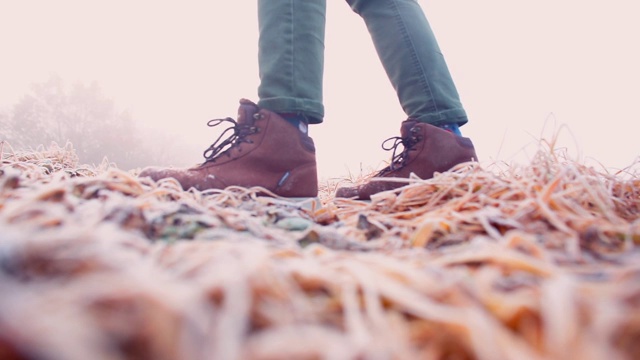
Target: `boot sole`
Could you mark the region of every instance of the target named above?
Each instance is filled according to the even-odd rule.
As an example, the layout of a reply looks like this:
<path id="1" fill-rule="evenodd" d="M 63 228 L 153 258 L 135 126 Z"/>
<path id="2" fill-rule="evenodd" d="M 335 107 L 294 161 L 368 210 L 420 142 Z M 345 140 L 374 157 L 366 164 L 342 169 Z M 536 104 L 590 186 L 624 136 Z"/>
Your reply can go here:
<path id="1" fill-rule="evenodd" d="M 322 203 L 318 197 L 279 197 L 277 198 L 264 196 L 270 198 L 272 202 L 281 204 L 287 206 L 291 206 L 302 209 L 310 211 L 316 211 L 322 208 Z"/>

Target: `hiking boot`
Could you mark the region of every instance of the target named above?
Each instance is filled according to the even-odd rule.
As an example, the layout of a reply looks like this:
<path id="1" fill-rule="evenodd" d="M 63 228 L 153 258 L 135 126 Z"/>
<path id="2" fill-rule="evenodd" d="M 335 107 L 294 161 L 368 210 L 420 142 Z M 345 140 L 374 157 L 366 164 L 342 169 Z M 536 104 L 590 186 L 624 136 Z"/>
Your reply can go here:
<path id="1" fill-rule="evenodd" d="M 378 172 L 374 177 L 407 178 L 413 173 L 422 179 L 432 178 L 435 172 L 444 172 L 461 163 L 477 159 L 473 144 L 469 138 L 462 137 L 441 128 L 428 124 L 409 119 L 403 122 L 401 128 L 401 137 L 393 137 L 384 141 L 382 147 L 386 150 L 394 150 L 390 165 Z M 391 190 L 406 185 L 406 183 L 389 181 L 379 181 L 375 180 L 355 187 L 345 187 L 337 189 L 335 197 L 354 198 L 367 201 L 372 195 L 382 191 Z M 401 144 L 405 148 L 397 155 L 398 148 Z M 390 141 L 394 142 L 389 146 L 384 146 Z"/>
<path id="2" fill-rule="evenodd" d="M 316 197 L 318 192 L 317 174 L 314 142 L 309 136 L 290 124 L 276 113 L 260 108 L 249 100 L 241 99 L 237 121 L 230 118 L 211 120 L 207 125 L 214 126 L 229 122 L 233 126 L 225 130 L 215 142 L 204 152 L 205 162 L 197 166 L 186 169 L 178 169 L 146 168 L 140 173 L 139 177 L 149 177 L 156 181 L 171 177 L 176 179 L 185 190 L 192 188 L 202 191 L 209 189 L 223 189 L 229 186 L 253 187 L 257 186 L 262 187 L 281 197 Z M 226 138 L 222 139 L 228 132 L 233 132 Z"/>

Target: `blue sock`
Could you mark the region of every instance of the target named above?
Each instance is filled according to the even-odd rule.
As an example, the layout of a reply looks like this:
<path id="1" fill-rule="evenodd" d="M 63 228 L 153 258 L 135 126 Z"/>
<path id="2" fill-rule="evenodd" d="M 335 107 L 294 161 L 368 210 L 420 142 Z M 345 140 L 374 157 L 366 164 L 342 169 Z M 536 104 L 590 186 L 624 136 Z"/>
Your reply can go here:
<path id="1" fill-rule="evenodd" d="M 453 123 L 451 124 L 445 124 L 438 126 L 441 128 L 445 130 L 449 131 L 458 136 L 462 136 L 461 132 L 459 128 L 458 124 Z"/>
<path id="2" fill-rule="evenodd" d="M 301 132 L 308 135 L 308 124 L 309 122 L 307 118 L 304 114 L 296 113 L 279 113 L 280 116 L 295 127 Z"/>

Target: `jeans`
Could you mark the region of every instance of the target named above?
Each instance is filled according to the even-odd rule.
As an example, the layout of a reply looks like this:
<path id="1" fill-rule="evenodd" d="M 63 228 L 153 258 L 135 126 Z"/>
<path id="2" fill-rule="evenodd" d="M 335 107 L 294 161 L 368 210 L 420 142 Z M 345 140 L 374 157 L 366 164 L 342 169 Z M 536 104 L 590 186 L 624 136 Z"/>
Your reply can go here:
<path id="1" fill-rule="evenodd" d="M 467 122 L 467 117 L 445 61 L 426 17 L 416 0 L 346 0 L 353 10 L 363 18 L 384 68 L 396 92 L 402 108 L 409 118 L 434 125 L 455 124 L 462 125 Z M 324 43 L 326 12 L 326 0 L 258 0 L 259 38 L 259 62 L 260 84 L 258 88 L 259 106 L 278 113 L 298 113 L 306 116 L 310 123 L 319 123 L 323 121 L 324 109 L 322 101 L 322 90 L 324 59 Z"/>

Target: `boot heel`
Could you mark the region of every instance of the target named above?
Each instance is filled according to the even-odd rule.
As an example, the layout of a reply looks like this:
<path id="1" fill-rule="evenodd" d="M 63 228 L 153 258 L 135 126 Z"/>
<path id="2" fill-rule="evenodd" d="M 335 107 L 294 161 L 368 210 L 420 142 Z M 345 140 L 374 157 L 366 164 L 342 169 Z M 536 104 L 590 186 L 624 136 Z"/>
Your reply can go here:
<path id="1" fill-rule="evenodd" d="M 296 168 L 285 174 L 280 180 L 275 190 L 275 193 L 280 196 L 288 198 L 308 198 L 317 197 L 318 192 L 317 171 L 315 162 L 313 162 Z"/>

